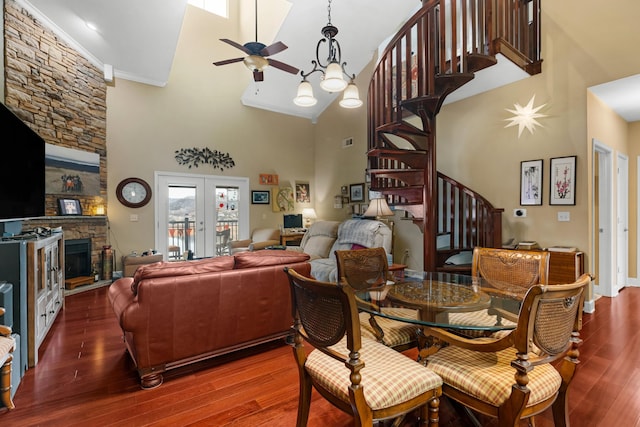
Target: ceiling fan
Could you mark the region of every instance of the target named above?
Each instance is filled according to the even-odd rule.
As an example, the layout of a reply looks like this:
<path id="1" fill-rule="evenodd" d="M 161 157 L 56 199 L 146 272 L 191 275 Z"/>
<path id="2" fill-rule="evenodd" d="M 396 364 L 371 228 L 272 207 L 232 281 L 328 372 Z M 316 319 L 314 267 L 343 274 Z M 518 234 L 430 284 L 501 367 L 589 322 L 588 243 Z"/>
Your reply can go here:
<path id="1" fill-rule="evenodd" d="M 243 45 L 228 39 L 219 39 L 222 41 L 248 54 L 248 57 L 241 57 L 214 62 L 213 65 L 220 66 L 242 61 L 248 69 L 252 71 L 254 81 L 259 82 L 264 81 L 263 70 L 269 65 L 292 74 L 297 74 L 299 69 L 279 61 L 267 57 L 280 52 L 288 48 L 285 44 L 280 41 L 267 46 L 257 41 L 258 37 L 257 12 L 257 0 L 255 2 L 255 42 L 248 42 Z"/>

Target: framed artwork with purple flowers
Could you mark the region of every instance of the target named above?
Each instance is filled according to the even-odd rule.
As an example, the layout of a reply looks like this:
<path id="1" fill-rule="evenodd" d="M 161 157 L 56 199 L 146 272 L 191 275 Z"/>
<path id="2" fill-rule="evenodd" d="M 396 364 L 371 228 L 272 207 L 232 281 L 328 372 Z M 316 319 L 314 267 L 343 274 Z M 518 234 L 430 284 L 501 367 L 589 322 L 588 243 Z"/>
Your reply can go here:
<path id="1" fill-rule="evenodd" d="M 576 205 L 575 197 L 576 181 L 576 166 L 577 156 L 566 156 L 568 157 L 550 158 L 550 205 Z"/>

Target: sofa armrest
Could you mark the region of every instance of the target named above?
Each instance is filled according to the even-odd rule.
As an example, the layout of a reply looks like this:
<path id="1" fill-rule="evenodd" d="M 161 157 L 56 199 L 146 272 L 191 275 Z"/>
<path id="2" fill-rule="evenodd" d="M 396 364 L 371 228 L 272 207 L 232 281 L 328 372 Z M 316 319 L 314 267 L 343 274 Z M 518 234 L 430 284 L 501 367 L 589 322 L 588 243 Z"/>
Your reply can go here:
<path id="1" fill-rule="evenodd" d="M 252 243 L 252 239 L 245 239 L 243 240 L 239 240 L 231 241 L 229 244 L 232 249 L 237 248 L 243 248 L 250 247 L 248 246 Z"/>
<path id="2" fill-rule="evenodd" d="M 251 251 L 261 250 L 264 249 L 269 246 L 279 245 L 281 243 L 277 240 L 268 240 L 266 241 L 256 242 L 251 244 L 249 247 Z"/>

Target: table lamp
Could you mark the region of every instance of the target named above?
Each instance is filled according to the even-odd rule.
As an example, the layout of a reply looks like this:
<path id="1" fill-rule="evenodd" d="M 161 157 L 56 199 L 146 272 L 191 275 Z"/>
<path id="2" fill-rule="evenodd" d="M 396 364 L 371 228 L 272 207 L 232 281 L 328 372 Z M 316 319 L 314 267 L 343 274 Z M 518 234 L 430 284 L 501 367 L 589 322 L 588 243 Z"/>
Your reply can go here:
<path id="1" fill-rule="evenodd" d="M 361 215 L 364 217 L 374 217 L 379 220 L 381 217 L 390 216 L 394 215 L 387 203 L 386 198 L 376 198 L 371 200 L 369 205 L 365 212 Z"/>
<path id="2" fill-rule="evenodd" d="M 303 218 L 305 219 L 305 228 L 309 228 L 311 224 L 311 220 L 317 218 L 316 211 L 312 208 L 304 208 L 302 211 Z"/>

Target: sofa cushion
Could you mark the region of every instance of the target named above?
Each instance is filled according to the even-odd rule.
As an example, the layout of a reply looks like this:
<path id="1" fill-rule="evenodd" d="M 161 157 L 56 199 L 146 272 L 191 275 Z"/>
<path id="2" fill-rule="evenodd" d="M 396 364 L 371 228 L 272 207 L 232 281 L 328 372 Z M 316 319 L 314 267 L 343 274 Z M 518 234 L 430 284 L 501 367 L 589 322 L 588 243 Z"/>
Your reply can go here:
<path id="1" fill-rule="evenodd" d="M 304 253 L 282 250 L 262 250 L 264 251 L 248 252 L 242 252 L 234 255 L 235 261 L 235 269 L 276 265 L 281 265 L 306 261 L 309 259 L 309 255 Z"/>
<path id="2" fill-rule="evenodd" d="M 234 256 L 221 256 L 219 257 L 209 258 L 197 260 L 170 262 L 159 262 L 142 266 L 137 269 L 134 275 L 134 280 L 130 287 L 135 296 L 139 282 L 145 279 L 163 277 L 179 276 L 204 273 L 230 270 L 234 268 Z"/>
<path id="3" fill-rule="evenodd" d="M 336 240 L 338 229 L 340 222 L 336 221 L 318 221 L 313 223 L 301 241 L 300 246 L 304 252 L 308 254 L 313 258 L 325 258 L 329 257 L 332 246 Z"/>

